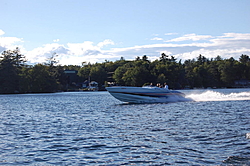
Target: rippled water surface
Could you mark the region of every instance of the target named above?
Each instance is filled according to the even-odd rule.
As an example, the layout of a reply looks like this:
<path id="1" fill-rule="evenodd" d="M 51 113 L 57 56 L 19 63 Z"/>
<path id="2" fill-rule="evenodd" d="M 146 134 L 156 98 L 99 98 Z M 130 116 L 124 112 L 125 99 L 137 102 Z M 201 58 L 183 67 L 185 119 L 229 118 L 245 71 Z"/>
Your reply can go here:
<path id="1" fill-rule="evenodd" d="M 182 91 L 195 101 L 189 102 L 181 102 L 161 104 L 125 104 L 115 99 L 107 92 L 88 92 L 44 94 L 8 95 L 0 95 L 0 165 L 134 165 L 250 165 L 250 140 L 246 136 L 250 131 L 250 89 L 236 89 L 226 90 L 197 91 Z"/>

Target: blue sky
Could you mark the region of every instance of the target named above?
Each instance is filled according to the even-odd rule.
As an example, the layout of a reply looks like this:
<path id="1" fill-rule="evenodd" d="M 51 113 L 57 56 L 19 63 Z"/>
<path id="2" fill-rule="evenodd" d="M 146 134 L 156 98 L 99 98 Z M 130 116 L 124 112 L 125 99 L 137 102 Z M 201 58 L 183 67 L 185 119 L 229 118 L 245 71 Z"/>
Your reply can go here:
<path id="1" fill-rule="evenodd" d="M 219 55 L 225 58 L 233 57 L 237 60 L 242 53 L 250 56 L 250 0 L 174 0 L 104 0 L 10 0 L 0 0 L 1 5 L 0 16 L 1 14 L 0 31 L 0 52 L 8 49 L 12 49 L 18 46 L 30 63 L 41 63 L 55 51 L 58 55 L 61 64 L 68 64 L 79 65 L 82 61 L 94 63 L 108 60 L 112 61 L 119 60 L 121 56 L 128 60 L 134 59 L 138 56 L 148 55 L 151 60 L 157 59 L 163 52 L 183 60 L 196 58 L 200 53 L 210 59 Z"/>

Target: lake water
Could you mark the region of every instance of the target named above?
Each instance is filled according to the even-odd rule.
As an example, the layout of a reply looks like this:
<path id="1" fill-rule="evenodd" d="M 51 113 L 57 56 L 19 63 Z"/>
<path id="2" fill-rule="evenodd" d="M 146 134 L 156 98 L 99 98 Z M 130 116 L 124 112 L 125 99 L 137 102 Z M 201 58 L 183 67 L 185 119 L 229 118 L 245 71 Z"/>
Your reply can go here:
<path id="1" fill-rule="evenodd" d="M 250 165 L 250 141 L 247 137 L 247 133 L 250 133 L 250 89 L 219 89 L 217 90 L 191 90 L 181 91 L 195 101 L 189 102 L 178 102 L 159 104 L 125 104 L 115 99 L 107 92 L 88 92 L 66 93 L 10 95 L 0 95 L 0 165 Z"/>

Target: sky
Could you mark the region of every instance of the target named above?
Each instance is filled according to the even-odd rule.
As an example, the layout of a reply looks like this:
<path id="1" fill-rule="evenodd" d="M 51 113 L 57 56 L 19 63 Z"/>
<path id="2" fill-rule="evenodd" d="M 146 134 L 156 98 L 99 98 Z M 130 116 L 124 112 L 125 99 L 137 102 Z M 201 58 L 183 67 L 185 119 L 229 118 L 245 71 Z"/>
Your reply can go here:
<path id="1" fill-rule="evenodd" d="M 186 61 L 184 60 L 196 58 L 201 54 L 207 58 L 214 58 L 220 56 L 225 59 L 232 57 L 238 60 L 242 54 L 250 56 L 250 0 L 138 0 L 10 0 L 0 0 L 1 7 L 0 12 L 0 52 L 18 47 L 30 64 L 42 63 L 56 52 L 60 65 L 81 65 L 83 61 L 92 63 L 118 60 L 122 57 L 127 60 L 133 60 L 139 56 L 147 55 L 150 60 L 159 59 L 161 53 L 173 56 L 179 60 Z"/>

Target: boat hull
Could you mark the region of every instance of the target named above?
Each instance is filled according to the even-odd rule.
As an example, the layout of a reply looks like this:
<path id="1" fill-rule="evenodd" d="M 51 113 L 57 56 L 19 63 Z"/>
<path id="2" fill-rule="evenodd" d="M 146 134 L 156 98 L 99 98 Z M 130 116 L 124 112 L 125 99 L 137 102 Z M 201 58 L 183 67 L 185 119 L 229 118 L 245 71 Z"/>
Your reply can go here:
<path id="1" fill-rule="evenodd" d="M 185 98 L 185 95 L 182 93 L 178 91 L 174 91 L 162 88 L 154 87 L 108 87 L 106 88 L 111 95 L 117 99 L 124 102 L 133 103 L 158 103 L 175 102 Z"/>

